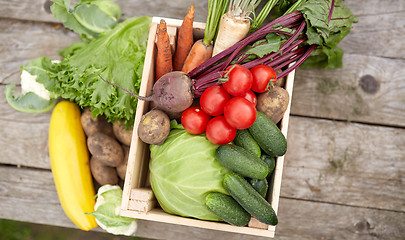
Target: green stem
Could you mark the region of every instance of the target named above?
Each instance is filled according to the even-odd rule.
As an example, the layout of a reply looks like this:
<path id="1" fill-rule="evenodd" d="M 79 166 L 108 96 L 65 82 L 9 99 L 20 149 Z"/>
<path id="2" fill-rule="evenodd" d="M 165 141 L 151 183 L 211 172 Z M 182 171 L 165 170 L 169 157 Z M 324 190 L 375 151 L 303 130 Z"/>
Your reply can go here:
<path id="1" fill-rule="evenodd" d="M 280 0 L 268 0 L 264 7 L 262 9 L 256 17 L 255 17 L 250 29 L 250 32 L 252 32 L 258 29 L 262 24 L 269 14 L 270 12 L 273 8 L 279 1 Z"/>
<path id="2" fill-rule="evenodd" d="M 220 20 L 223 14 L 226 12 L 229 0 L 208 0 L 208 13 L 205 30 L 204 33 L 203 43 L 207 46 L 211 44 L 211 42 L 215 37 L 216 36 L 219 25 Z"/>
<path id="3" fill-rule="evenodd" d="M 306 0 L 299 0 L 293 4 L 283 15 L 285 15 L 293 12 L 297 10 L 299 6 L 301 6 L 304 2 L 305 4 Z"/>

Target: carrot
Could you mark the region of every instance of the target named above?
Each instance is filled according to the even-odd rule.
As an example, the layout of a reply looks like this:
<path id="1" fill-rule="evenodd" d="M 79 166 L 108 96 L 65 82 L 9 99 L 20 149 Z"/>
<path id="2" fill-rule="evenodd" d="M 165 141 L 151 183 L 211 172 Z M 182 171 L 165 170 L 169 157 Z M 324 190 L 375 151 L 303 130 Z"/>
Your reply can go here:
<path id="1" fill-rule="evenodd" d="M 210 58 L 211 58 L 213 49 L 213 45 L 212 44 L 208 45 L 205 45 L 201 39 L 194 43 L 186 59 L 182 69 L 183 72 L 187 73 L 194 69 L 196 67 Z"/>
<path id="2" fill-rule="evenodd" d="M 181 71 L 182 68 L 186 58 L 194 42 L 193 36 L 193 32 L 194 10 L 194 4 L 192 4 L 187 14 L 184 18 L 179 30 L 176 49 L 173 60 L 173 69 L 177 71 Z"/>
<path id="3" fill-rule="evenodd" d="M 221 17 L 225 12 L 228 4 L 228 0 L 208 0 L 208 14 L 204 34 L 204 38 L 195 42 L 192 47 L 186 59 L 182 69 L 183 72 L 187 73 L 189 72 L 210 58 L 211 58 L 213 51 L 213 45 L 212 41 L 217 33 L 219 22 Z"/>
<path id="4" fill-rule="evenodd" d="M 157 52 L 155 68 L 155 80 L 157 80 L 162 76 L 167 73 L 172 71 L 173 69 L 172 60 L 172 56 L 170 42 L 168 34 L 165 20 L 161 19 L 158 29 L 158 37 L 156 45 L 157 45 Z"/>

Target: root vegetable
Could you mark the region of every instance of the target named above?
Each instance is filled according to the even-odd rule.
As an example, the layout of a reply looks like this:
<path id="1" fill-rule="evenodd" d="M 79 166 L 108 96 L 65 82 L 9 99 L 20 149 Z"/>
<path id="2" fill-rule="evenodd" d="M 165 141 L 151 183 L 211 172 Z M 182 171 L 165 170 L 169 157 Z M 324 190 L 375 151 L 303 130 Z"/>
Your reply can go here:
<path id="1" fill-rule="evenodd" d="M 217 54 L 230 47 L 245 37 L 248 33 L 250 29 L 250 20 L 249 16 L 259 4 L 261 0 L 231 0 L 229 8 L 229 11 L 222 16 L 219 27 L 218 34 L 216 38 L 214 47 L 213 52 L 213 57 Z"/>
<path id="2" fill-rule="evenodd" d="M 157 51 L 155 69 L 155 80 L 157 80 L 162 76 L 167 73 L 173 71 L 172 56 L 171 47 L 168 33 L 165 20 L 161 19 L 158 29 L 156 47 L 157 45 Z"/>
<path id="3" fill-rule="evenodd" d="M 184 18 L 181 26 L 180 27 L 177 40 L 177 44 L 173 59 L 173 69 L 176 71 L 180 71 L 182 68 L 184 64 L 186 58 L 192 46 L 194 41 L 193 36 L 193 32 L 194 10 L 194 4 L 192 4 L 189 9 L 188 13 L 187 14 Z"/>
<path id="4" fill-rule="evenodd" d="M 122 148 L 118 141 L 114 139 L 103 133 L 98 132 L 88 137 L 87 142 L 88 148 L 91 154 L 99 160 L 103 164 L 111 167 L 115 167 L 121 164 L 124 158 L 124 153 Z"/>
<path id="5" fill-rule="evenodd" d="M 289 95 L 287 91 L 283 88 L 279 87 L 275 87 L 269 91 L 262 93 L 258 95 L 258 102 L 256 107 L 258 111 L 262 112 L 276 124 L 280 121 L 284 114 L 288 106 L 289 100 Z"/>
<path id="6" fill-rule="evenodd" d="M 144 115 L 142 117 L 138 127 L 138 134 L 140 139 L 144 142 L 149 144 L 160 145 L 165 141 L 170 132 L 170 120 L 168 116 L 162 111 L 154 109 L 156 110 L 152 110 Z"/>
<path id="7" fill-rule="evenodd" d="M 116 169 L 113 167 L 108 166 L 104 165 L 101 160 L 93 156 L 90 160 L 90 168 L 93 176 L 96 181 L 101 185 L 109 184 L 113 185 L 118 184 L 118 180 L 119 181 Z"/>
<path id="8" fill-rule="evenodd" d="M 213 40 L 216 36 L 219 24 L 221 17 L 225 12 L 228 4 L 228 0 L 208 0 L 208 12 L 204 34 L 204 38 L 199 40 L 194 43 L 191 49 L 188 54 L 183 66 L 182 71 L 187 73 L 204 62 L 211 58 L 213 51 Z"/>
<path id="9" fill-rule="evenodd" d="M 126 173 L 128 161 L 129 153 L 129 147 L 128 147 L 124 145 L 121 147 L 123 147 L 124 155 L 124 159 L 122 163 L 118 166 L 116 168 L 118 175 L 122 180 L 125 180 Z"/>
<path id="10" fill-rule="evenodd" d="M 87 137 L 91 136 L 92 135 L 97 132 L 101 132 L 111 137 L 114 137 L 113 128 L 112 129 L 112 124 L 108 122 L 106 118 L 102 115 L 100 115 L 94 118 L 92 116 L 92 112 L 90 108 L 86 108 L 81 115 L 81 123 Z"/>
<path id="11" fill-rule="evenodd" d="M 152 95 L 147 97 L 137 95 L 118 85 L 111 83 L 104 79 L 100 76 L 102 80 L 110 84 L 118 87 L 132 95 L 132 96 L 145 101 L 151 101 L 160 109 L 166 112 L 175 113 L 181 112 L 191 106 L 193 102 L 193 86 L 192 82 L 190 78 L 186 73 L 179 71 L 174 71 L 166 74 L 159 78 L 153 86 Z"/>
<path id="12" fill-rule="evenodd" d="M 184 63 L 182 70 L 183 72 L 187 73 L 194 69 L 196 67 L 210 58 L 211 58 L 213 50 L 213 46 L 210 44 L 206 45 L 201 39 L 194 43 Z"/>
<path id="13" fill-rule="evenodd" d="M 127 146 L 130 146 L 133 132 L 133 130 L 132 128 L 127 130 L 125 125 L 121 122 L 123 121 L 115 121 L 113 124 L 113 131 L 115 136 L 118 141 Z"/>

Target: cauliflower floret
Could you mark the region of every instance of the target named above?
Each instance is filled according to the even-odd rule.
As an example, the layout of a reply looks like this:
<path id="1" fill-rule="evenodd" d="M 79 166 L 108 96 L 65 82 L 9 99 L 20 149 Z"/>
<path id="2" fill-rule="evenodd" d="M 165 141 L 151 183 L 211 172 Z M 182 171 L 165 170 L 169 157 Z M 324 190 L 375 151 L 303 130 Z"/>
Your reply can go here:
<path id="1" fill-rule="evenodd" d="M 50 92 L 46 89 L 45 88 L 43 84 L 37 82 L 36 80 L 37 76 L 36 75 L 32 75 L 24 69 L 21 74 L 21 82 L 22 94 L 25 94 L 29 92 L 32 92 L 44 99 L 49 101 L 50 99 Z"/>

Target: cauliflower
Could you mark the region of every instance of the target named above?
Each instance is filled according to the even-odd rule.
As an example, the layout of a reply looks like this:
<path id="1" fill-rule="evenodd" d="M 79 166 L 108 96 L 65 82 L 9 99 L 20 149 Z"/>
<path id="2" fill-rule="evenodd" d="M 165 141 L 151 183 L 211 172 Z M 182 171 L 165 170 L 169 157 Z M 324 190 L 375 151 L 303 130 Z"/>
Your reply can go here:
<path id="1" fill-rule="evenodd" d="M 36 81 L 37 77 L 36 75 L 32 75 L 24 69 L 21 74 L 21 91 L 23 95 L 29 92 L 32 92 L 44 99 L 49 101 L 50 99 L 50 92 L 45 88 L 43 84 L 39 83 Z"/>
<path id="2" fill-rule="evenodd" d="M 112 234 L 117 235 L 122 235 L 131 236 L 136 232 L 137 228 L 137 224 L 136 219 L 125 217 L 119 215 L 122 196 L 122 191 L 120 187 L 116 185 L 111 185 L 107 184 L 99 188 L 97 195 L 97 200 L 95 206 L 94 205 L 95 212 L 89 214 L 96 216 L 95 217 L 96 221 L 101 228 Z"/>

